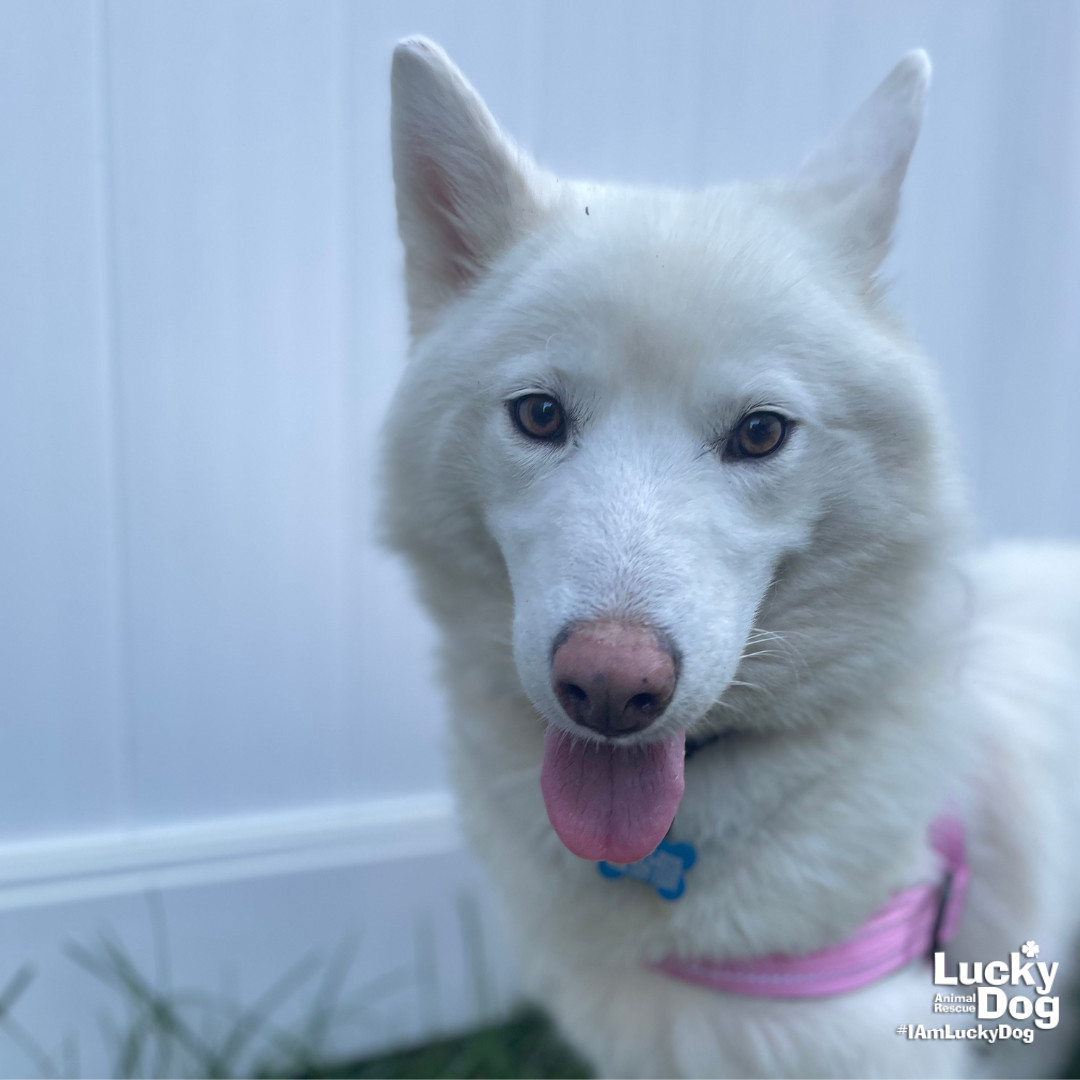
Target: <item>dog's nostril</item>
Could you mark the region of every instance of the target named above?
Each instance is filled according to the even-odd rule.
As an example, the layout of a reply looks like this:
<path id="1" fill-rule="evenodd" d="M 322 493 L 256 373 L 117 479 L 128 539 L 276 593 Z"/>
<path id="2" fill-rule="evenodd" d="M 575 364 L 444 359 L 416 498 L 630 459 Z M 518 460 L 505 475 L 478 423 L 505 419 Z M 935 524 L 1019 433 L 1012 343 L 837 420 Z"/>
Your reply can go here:
<path id="1" fill-rule="evenodd" d="M 562 683 L 559 688 L 564 696 L 570 701 L 579 705 L 586 705 L 588 701 L 588 696 L 582 688 L 572 683 Z"/>
<path id="2" fill-rule="evenodd" d="M 628 704 L 629 708 L 644 713 L 655 711 L 658 705 L 657 697 L 653 694 L 647 693 L 640 693 L 631 698 Z"/>

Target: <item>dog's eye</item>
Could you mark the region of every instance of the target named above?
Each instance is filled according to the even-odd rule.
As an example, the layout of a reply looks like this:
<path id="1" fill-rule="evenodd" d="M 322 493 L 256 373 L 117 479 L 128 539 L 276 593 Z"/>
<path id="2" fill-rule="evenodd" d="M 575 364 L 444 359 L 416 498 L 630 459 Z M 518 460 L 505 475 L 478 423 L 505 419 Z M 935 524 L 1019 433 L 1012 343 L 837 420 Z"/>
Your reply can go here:
<path id="1" fill-rule="evenodd" d="M 782 445 L 788 430 L 788 421 L 782 416 L 774 412 L 760 411 L 749 414 L 741 421 L 728 446 L 731 457 L 744 458 L 761 458 L 774 452 Z"/>
<path id="2" fill-rule="evenodd" d="M 510 412 L 515 424 L 524 434 L 533 439 L 552 442 L 561 440 L 565 433 L 565 421 L 562 407 L 556 399 L 542 394 L 530 394 L 510 402 Z"/>

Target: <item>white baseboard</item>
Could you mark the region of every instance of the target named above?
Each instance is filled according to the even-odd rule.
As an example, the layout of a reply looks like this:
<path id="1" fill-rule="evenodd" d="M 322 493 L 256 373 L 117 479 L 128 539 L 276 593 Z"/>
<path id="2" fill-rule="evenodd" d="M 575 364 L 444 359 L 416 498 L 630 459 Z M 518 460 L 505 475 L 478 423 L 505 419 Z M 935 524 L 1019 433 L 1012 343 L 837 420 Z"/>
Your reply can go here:
<path id="1" fill-rule="evenodd" d="M 134 893 L 365 864 L 455 851 L 461 843 L 450 795 L 434 792 L 291 812 L 205 820 L 0 845 L 0 911 Z"/>
<path id="2" fill-rule="evenodd" d="M 122 1032 L 130 1012 L 113 991 L 73 962 L 71 948 L 99 949 L 102 936 L 119 944 L 138 971 L 186 999 L 218 994 L 246 1008 L 304 956 L 326 965 L 348 941 L 356 945 L 356 960 L 343 994 L 353 994 L 397 971 L 397 989 L 357 1022 L 336 1025 L 322 1049 L 330 1059 L 345 1059 L 488 1021 L 506 1011 L 516 996 L 517 976 L 505 944 L 491 887 L 462 844 L 450 796 L 437 791 L 414 797 L 0 845 L 0 992 L 19 971 L 33 971 L 32 980 L 0 1028 L 0 1077 L 50 1071 L 11 1038 L 11 1023 L 32 1036 L 62 1072 L 111 1076 L 116 1050 L 101 1033 L 102 1015 Z M 314 978 L 274 1016 L 282 1029 L 302 1031 L 319 982 Z M 63 1065 L 66 1046 L 79 1046 L 78 1066 Z"/>

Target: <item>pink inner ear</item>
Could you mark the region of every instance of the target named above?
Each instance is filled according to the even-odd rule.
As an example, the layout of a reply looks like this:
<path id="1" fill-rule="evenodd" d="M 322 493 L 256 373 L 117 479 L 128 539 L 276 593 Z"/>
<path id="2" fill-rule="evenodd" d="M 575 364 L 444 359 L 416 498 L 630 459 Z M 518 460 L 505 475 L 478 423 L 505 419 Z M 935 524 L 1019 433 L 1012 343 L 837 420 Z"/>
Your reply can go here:
<path id="1" fill-rule="evenodd" d="M 461 196 L 446 171 L 430 156 L 423 154 L 417 158 L 416 167 L 420 180 L 420 191 L 428 211 L 426 216 L 430 225 L 437 233 L 440 250 L 443 275 L 448 284 L 462 288 L 475 278 L 482 264 L 477 252 L 470 247 L 465 237 L 464 223 L 458 208 L 461 204 Z"/>

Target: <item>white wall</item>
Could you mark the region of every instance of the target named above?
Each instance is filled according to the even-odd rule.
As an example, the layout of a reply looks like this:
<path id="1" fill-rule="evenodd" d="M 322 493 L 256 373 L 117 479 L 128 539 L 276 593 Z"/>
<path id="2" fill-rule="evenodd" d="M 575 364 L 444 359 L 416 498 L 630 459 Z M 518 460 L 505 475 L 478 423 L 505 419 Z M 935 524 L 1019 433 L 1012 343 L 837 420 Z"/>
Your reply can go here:
<path id="1" fill-rule="evenodd" d="M 788 169 L 855 106 L 908 47 L 928 47 L 936 79 L 892 263 L 897 303 L 941 365 L 986 534 L 1080 535 L 1075 419 L 1080 372 L 1080 7 L 1068 0 L 927 2 L 439 3 L 0 0 L 0 986 L 24 959 L 42 969 L 18 1012 L 46 1042 L 83 1028 L 84 1062 L 95 1059 L 91 998 L 75 994 L 57 944 L 67 931 L 106 920 L 142 940 L 136 893 L 151 883 L 179 925 L 189 980 L 215 982 L 220 966 L 281 970 L 307 947 L 364 928 L 378 942 L 365 973 L 376 974 L 420 941 L 397 925 L 443 919 L 460 888 L 486 895 L 470 864 L 456 855 L 438 751 L 443 706 L 431 680 L 430 635 L 397 565 L 371 543 L 374 436 L 406 348 L 388 156 L 388 61 L 395 38 L 420 31 L 444 43 L 511 132 L 557 173 L 692 185 Z M 0 1072 L 24 1073 L 27 1061 L 0 1029 Z M 418 1004 L 386 1039 L 436 1023 Z M 275 921 L 283 890 L 295 896 L 289 935 Z M 481 1006 L 459 1001 L 442 1018 L 463 1020 Z M 356 1030 L 354 1047 L 379 1042 L 380 1032 Z M 458 962 L 444 995 L 462 998 Z M 338 891 L 326 910 L 312 898 Z"/>

